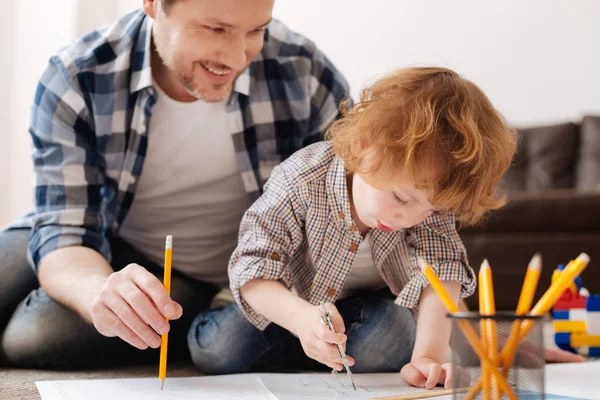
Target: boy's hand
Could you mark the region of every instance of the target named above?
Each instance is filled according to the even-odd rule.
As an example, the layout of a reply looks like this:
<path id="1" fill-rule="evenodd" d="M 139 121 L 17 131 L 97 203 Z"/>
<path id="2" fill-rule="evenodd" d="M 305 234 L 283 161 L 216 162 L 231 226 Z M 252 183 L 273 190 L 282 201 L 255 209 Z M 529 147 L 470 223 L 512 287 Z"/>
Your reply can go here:
<path id="1" fill-rule="evenodd" d="M 424 388 L 429 390 L 434 388 L 437 384 L 443 384 L 445 388 L 451 388 L 453 383 L 452 368 L 452 364 L 448 363 L 441 365 L 433 359 L 427 358 L 419 358 L 413 360 L 402 368 L 400 374 L 404 381 L 412 386 Z"/>
<path id="2" fill-rule="evenodd" d="M 343 369 L 342 360 L 336 344 L 341 344 L 345 350 L 347 337 L 344 333 L 345 329 L 342 317 L 332 303 L 325 306 L 330 314 L 335 331 L 335 333 L 328 328 L 323 319 L 321 307 L 310 305 L 300 312 L 296 321 L 296 326 L 294 330 L 301 342 L 303 349 L 307 356 L 338 371 Z M 354 358 L 347 356 L 349 366 L 354 365 Z"/>

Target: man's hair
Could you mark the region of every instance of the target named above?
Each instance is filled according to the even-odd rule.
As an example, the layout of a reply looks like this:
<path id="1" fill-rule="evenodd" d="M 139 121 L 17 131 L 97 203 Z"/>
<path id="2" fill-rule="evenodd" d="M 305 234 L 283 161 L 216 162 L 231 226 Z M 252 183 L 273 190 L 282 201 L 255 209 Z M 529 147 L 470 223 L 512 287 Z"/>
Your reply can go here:
<path id="1" fill-rule="evenodd" d="M 333 124 L 326 135 L 332 140 L 335 152 L 344 162 L 348 173 L 359 173 L 371 186 L 391 190 L 394 186 L 394 174 L 400 171 L 408 173 L 418 188 L 431 193 L 430 203 L 436 208 L 454 212 L 458 221 L 468 225 L 476 224 L 487 211 L 504 206 L 505 198 L 497 195 L 497 185 L 506 169 L 510 166 L 516 148 L 517 134 L 493 106 L 481 89 L 455 72 L 444 68 L 424 67 L 398 70 L 380 79 L 362 92 L 360 102 L 350 108 L 345 103 L 341 105 L 342 117 Z"/>

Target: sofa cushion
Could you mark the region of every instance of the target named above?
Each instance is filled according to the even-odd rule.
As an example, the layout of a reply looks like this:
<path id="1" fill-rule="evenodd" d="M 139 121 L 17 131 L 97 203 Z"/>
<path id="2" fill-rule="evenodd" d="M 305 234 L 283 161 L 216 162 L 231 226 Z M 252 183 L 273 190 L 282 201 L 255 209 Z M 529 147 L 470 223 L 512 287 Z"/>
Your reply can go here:
<path id="1" fill-rule="evenodd" d="M 566 123 L 557 125 L 519 129 L 519 143 L 513 164 L 504 176 L 502 185 L 504 190 L 509 193 L 522 191 L 539 192 L 557 188 L 568 188 L 573 187 L 574 180 L 573 176 L 578 144 L 578 126 L 572 123 Z"/>
<path id="2" fill-rule="evenodd" d="M 579 160 L 576 167 L 575 182 L 575 186 L 577 190 L 587 191 L 595 189 L 600 182 L 600 116 L 587 116 L 583 118 L 581 126 L 579 150 Z"/>
<path id="3" fill-rule="evenodd" d="M 549 234 L 553 232 L 573 232 L 577 233 L 586 232 L 600 232 L 600 193 L 579 193 L 572 190 L 552 190 L 543 194 L 523 194 L 512 197 L 504 208 L 490 212 L 485 218 L 483 222 L 476 226 L 461 229 L 461 233 L 472 234 L 510 232 L 518 233 L 533 232 L 544 232 Z"/>

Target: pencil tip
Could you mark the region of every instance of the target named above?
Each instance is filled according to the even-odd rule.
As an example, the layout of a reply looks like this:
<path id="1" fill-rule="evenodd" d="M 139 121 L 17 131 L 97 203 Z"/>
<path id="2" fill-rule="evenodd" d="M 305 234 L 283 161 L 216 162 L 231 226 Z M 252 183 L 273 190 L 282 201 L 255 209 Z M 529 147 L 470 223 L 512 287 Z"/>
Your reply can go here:
<path id="1" fill-rule="evenodd" d="M 481 269 L 490 269 L 490 266 L 488 260 L 484 258 L 484 259 L 481 265 Z"/>
<path id="2" fill-rule="evenodd" d="M 172 249 L 173 239 L 172 235 L 167 235 L 165 244 L 165 248 L 170 249 Z"/>
<path id="3" fill-rule="evenodd" d="M 541 253 L 537 252 L 539 253 L 535 253 L 530 262 L 528 266 L 528 269 L 536 270 L 540 270 L 542 267 L 542 258 Z"/>
<path id="4" fill-rule="evenodd" d="M 421 269 L 421 270 L 425 270 L 428 266 L 427 262 L 423 259 L 420 257 L 418 257 L 418 262 Z"/>
<path id="5" fill-rule="evenodd" d="M 578 257 L 579 258 L 587 265 L 590 261 L 590 259 L 589 255 L 585 253 L 581 253 Z"/>
<path id="6" fill-rule="evenodd" d="M 160 389 L 162 392 L 164 385 L 164 379 L 161 379 L 160 382 Z"/>

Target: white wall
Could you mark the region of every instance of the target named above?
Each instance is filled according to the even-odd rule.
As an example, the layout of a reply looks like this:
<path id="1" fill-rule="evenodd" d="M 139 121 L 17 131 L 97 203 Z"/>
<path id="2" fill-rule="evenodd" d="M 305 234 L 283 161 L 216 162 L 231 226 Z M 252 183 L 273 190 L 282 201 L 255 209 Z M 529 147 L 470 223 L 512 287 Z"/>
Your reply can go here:
<path id="1" fill-rule="evenodd" d="M 355 97 L 366 81 L 375 75 L 398 67 L 423 64 L 435 64 L 453 68 L 482 87 L 494 103 L 512 123 L 520 125 L 577 119 L 585 112 L 600 112 L 600 0 L 501 0 L 493 1 L 467 0 L 307 0 L 298 1 L 276 0 L 274 15 L 284 21 L 291 27 L 313 39 L 344 73 L 349 80 Z"/>
<path id="2" fill-rule="evenodd" d="M 8 213 L 10 206 L 10 187 L 9 183 L 12 176 L 9 159 L 9 151 L 12 137 L 13 115 L 14 115 L 12 98 L 14 93 L 11 81 L 14 75 L 14 66 L 11 57 L 0 57 L 0 87 L 4 88 L 0 97 L 0 120 L 3 128 L 0 131 L 0 167 L 0 226 L 4 222 L 3 219 Z M 14 49 L 14 22 L 12 16 L 14 12 L 14 4 L 10 2 L 3 7 L 3 11 L 0 15 L 0 48 L 4 54 L 12 54 Z"/>
<path id="3" fill-rule="evenodd" d="M 0 165 L 9 171 L 5 181 L 0 178 L 2 198 L 0 202 L 0 225 L 8 222 L 31 209 L 33 203 L 32 180 L 32 167 L 30 155 L 30 137 L 28 131 L 28 116 L 39 77 L 50 56 L 75 38 L 75 16 L 77 0 L 54 0 L 50 2 L 31 0 L 8 1 L 0 16 L 0 20 L 4 29 L 8 30 L 6 39 L 2 34 L 3 65 L 0 77 L 4 89 L 0 97 L 0 112 L 8 114 L 0 135 L 8 136 L 7 140 L 1 139 L 3 144 L 0 148 L 0 158 L 7 166 Z M 5 69 L 11 73 L 4 75 Z"/>
<path id="4" fill-rule="evenodd" d="M 476 82 L 514 125 L 526 125 L 578 119 L 585 113 L 600 113 L 600 25 L 596 22 L 600 14 L 600 0 L 498 0 L 494 1 L 454 0 L 276 0 L 274 16 L 315 41 L 344 73 L 350 82 L 354 98 L 369 79 L 394 68 L 411 65 L 434 64 L 450 67 Z M 101 4 L 96 0 L 12 0 L 7 1 L 0 16 L 0 44 L 4 56 L 0 62 L 0 86 L 7 89 L 0 95 L 0 119 L 4 123 L 0 133 L 0 170 L 6 173 L 0 175 L 0 225 L 29 210 L 32 205 L 30 149 L 27 130 L 28 112 L 40 72 L 49 57 L 78 36 L 92 29 L 109 23 L 120 15 L 142 6 L 142 0 L 102 0 Z"/>

